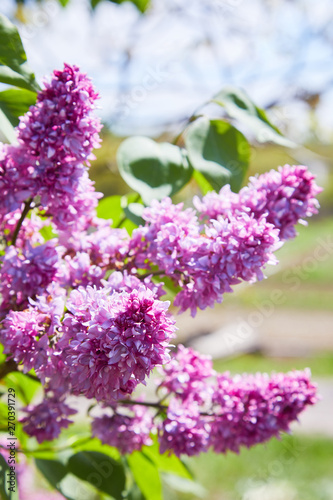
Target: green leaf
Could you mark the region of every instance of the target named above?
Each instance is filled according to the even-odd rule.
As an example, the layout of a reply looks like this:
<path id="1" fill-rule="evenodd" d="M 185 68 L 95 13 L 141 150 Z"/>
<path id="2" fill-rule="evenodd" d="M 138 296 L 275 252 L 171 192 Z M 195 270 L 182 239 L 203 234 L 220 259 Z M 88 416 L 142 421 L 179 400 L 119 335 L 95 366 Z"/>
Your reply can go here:
<path id="1" fill-rule="evenodd" d="M 124 215 L 121 203 L 122 197 L 118 195 L 114 195 L 116 196 L 111 196 L 103 198 L 99 201 L 97 209 L 97 217 L 105 219 L 112 219 L 113 223 L 112 222 L 113 227 L 116 227 Z"/>
<path id="2" fill-rule="evenodd" d="M 18 491 L 17 480 L 15 475 L 15 485 L 13 486 L 8 482 L 9 478 L 10 466 L 14 466 L 14 464 L 9 465 L 7 461 L 0 452 L 0 498 L 3 500 L 19 500 Z M 13 490 L 9 490 L 9 486 L 13 488 Z"/>
<path id="3" fill-rule="evenodd" d="M 57 489 L 59 488 L 59 484 L 64 477 L 67 473 L 67 468 L 60 461 L 56 460 L 35 459 L 35 463 L 37 467 L 44 476 L 47 479 L 51 486 Z"/>
<path id="4" fill-rule="evenodd" d="M 48 241 L 52 239 L 57 237 L 57 235 L 53 230 L 54 228 L 50 225 L 46 226 L 43 226 L 39 231 L 41 235 L 44 239 L 46 241 Z"/>
<path id="5" fill-rule="evenodd" d="M 64 7 L 66 7 L 69 2 L 69 0 L 59 0 L 59 3 Z"/>
<path id="6" fill-rule="evenodd" d="M 7 84 L 24 89 L 30 90 L 36 92 L 40 90 L 40 88 L 35 79 L 35 74 L 31 73 L 25 64 L 21 66 L 21 72 L 19 73 L 14 71 L 10 68 L 6 66 L 0 66 L 0 82 Z"/>
<path id="7" fill-rule="evenodd" d="M 222 120 L 210 120 L 206 117 L 202 117 L 194 122 L 188 129 L 185 141 L 190 162 L 195 169 L 202 173 L 205 178 L 215 190 L 219 190 L 224 184 L 230 184 L 232 190 L 236 191 L 240 188 L 249 164 L 250 154 L 250 146 L 243 134 L 230 124 Z"/>
<path id="8" fill-rule="evenodd" d="M 118 150 L 117 157 L 119 172 L 127 184 L 133 189 L 139 193 L 146 204 L 150 204 L 151 200 L 155 198 L 160 200 L 167 196 L 171 196 L 180 190 L 190 179 L 192 175 L 192 167 L 190 166 L 185 153 L 181 148 L 167 143 L 157 143 L 150 138 L 137 136 L 126 139 L 121 145 Z"/>
<path id="9" fill-rule="evenodd" d="M 163 481 L 171 488 L 181 493 L 190 494 L 200 498 L 207 498 L 207 491 L 198 483 L 194 481 L 176 475 L 170 474 L 163 474 Z"/>
<path id="10" fill-rule="evenodd" d="M 126 207 L 124 209 L 125 216 L 137 226 L 142 225 L 145 223 L 143 217 L 142 219 L 142 214 L 145 206 L 139 203 L 131 203 Z"/>
<path id="11" fill-rule="evenodd" d="M 0 132 L 3 137 L 3 139 L 2 137 L 3 142 L 14 143 L 17 141 L 16 134 L 13 126 L 3 111 L 0 108 Z"/>
<path id="12" fill-rule="evenodd" d="M 10 22 L 10 20 L 0 13 L 0 82 L 12 85 L 34 91 L 38 91 L 39 87 L 35 79 L 35 76 L 28 67 L 26 63 L 27 59 L 19 33 L 15 25 Z"/>
<path id="13" fill-rule="evenodd" d="M 226 87 L 215 96 L 212 101 L 225 108 L 229 116 L 244 123 L 254 132 L 256 137 L 259 142 L 273 142 L 280 145 L 292 148 L 296 146 L 296 144 L 284 137 L 276 126 L 273 125 L 268 118 L 264 110 L 256 106 L 246 92 L 241 89 L 229 86 L 231 87 Z"/>
<path id="14" fill-rule="evenodd" d="M 146 456 L 142 453 L 137 451 L 128 456 L 127 460 L 135 481 L 145 498 L 151 500 L 162 500 L 162 486 L 158 470 L 155 464 Z"/>
<path id="15" fill-rule="evenodd" d="M 73 449 L 78 449 L 81 451 L 93 451 L 102 453 L 110 457 L 115 461 L 119 461 L 121 456 L 118 450 L 114 447 L 109 446 L 101 443 L 100 439 L 94 438 L 90 438 L 89 441 L 82 442 L 82 438 L 70 444 Z"/>
<path id="16" fill-rule="evenodd" d="M 19 70 L 21 64 L 23 64 L 27 59 L 20 36 L 16 27 L 4 15 L 0 14 L 0 63 L 11 68 L 15 71 Z"/>
<path id="17" fill-rule="evenodd" d="M 212 191 L 212 187 L 211 185 L 199 171 L 195 170 L 194 169 L 193 176 L 193 177 L 197 183 L 201 191 L 202 195 L 206 195 L 208 192 Z"/>
<path id="18" fill-rule="evenodd" d="M 160 454 L 159 450 L 159 446 L 156 441 L 152 446 L 147 446 L 143 447 L 142 453 L 150 459 L 156 466 L 160 471 L 172 473 L 187 479 L 191 479 L 192 477 L 190 472 L 179 458 L 175 455 L 170 455 L 170 456 L 166 453 Z"/>
<path id="19" fill-rule="evenodd" d="M 19 121 L 19 117 L 23 115 L 28 111 L 30 106 L 35 104 L 36 100 L 37 94 L 28 90 L 22 89 L 11 89 L 0 92 L 0 107 L 10 122 L 14 127 L 18 125 Z"/>
<path id="20" fill-rule="evenodd" d="M 122 465 L 117 461 L 102 453 L 91 451 L 81 451 L 69 458 L 68 465 L 68 470 L 77 477 L 89 483 L 99 490 L 112 496 L 118 500 L 122 500 L 122 493 L 125 487 L 125 474 Z"/>
<path id="21" fill-rule="evenodd" d="M 8 465 L 5 459 L 1 453 L 0 454 L 0 498 L 4 500 L 8 500 L 10 498 L 9 497 L 7 493 L 7 484 Z"/>
<path id="22" fill-rule="evenodd" d="M 5 382 L 6 386 L 15 389 L 17 397 L 21 399 L 26 405 L 30 404 L 34 396 L 39 389 L 41 389 L 41 383 L 30 378 L 26 375 L 20 372 L 12 372 L 5 377 Z"/>

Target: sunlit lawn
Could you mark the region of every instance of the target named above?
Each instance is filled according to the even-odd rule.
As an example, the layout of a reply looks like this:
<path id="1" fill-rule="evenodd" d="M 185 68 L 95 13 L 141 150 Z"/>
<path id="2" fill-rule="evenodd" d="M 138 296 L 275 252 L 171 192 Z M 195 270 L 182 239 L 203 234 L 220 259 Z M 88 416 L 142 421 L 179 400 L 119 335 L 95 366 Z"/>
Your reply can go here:
<path id="1" fill-rule="evenodd" d="M 205 486 L 206 492 L 200 497 L 209 500 L 333 500 L 333 440 L 322 437 L 313 437 L 296 435 L 292 436 L 285 435 L 280 441 L 275 439 L 264 445 L 259 445 L 249 450 L 244 448 L 240 454 L 217 455 L 213 453 L 204 454 L 189 461 L 190 466 L 198 481 Z M 192 494 L 173 494 L 169 492 L 166 500 L 188 500 L 196 497 Z"/>

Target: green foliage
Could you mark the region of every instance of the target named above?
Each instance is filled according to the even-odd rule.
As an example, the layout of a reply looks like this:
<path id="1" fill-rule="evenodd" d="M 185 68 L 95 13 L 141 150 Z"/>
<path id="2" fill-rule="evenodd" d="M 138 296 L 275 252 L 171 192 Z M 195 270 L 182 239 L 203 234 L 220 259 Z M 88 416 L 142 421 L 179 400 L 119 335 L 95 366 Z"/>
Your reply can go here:
<path id="1" fill-rule="evenodd" d="M 0 92 L 0 107 L 7 117 L 10 122 L 12 126 L 17 126 L 19 122 L 19 117 L 23 115 L 28 110 L 30 106 L 35 104 L 36 100 L 36 93 L 28 90 L 23 89 L 19 89 L 13 88 Z"/>
<path id="2" fill-rule="evenodd" d="M 8 489 L 9 485 L 7 481 L 9 477 L 9 470 L 10 472 L 9 466 L 3 455 L 0 452 L 0 498 L 3 500 L 19 500 L 18 492 L 17 483 L 15 484 L 14 491 Z"/>
<path id="3" fill-rule="evenodd" d="M 125 488 L 125 473 L 121 463 L 102 453 L 91 451 L 82 451 L 70 457 L 67 466 L 69 471 L 77 477 L 85 481 L 87 481 L 99 490 L 108 494 L 118 500 L 122 500 L 122 493 Z"/>
<path id="4" fill-rule="evenodd" d="M 35 79 L 35 75 L 29 69 L 26 65 L 26 61 L 27 59 L 20 36 L 16 27 L 4 16 L 0 13 L 0 82 L 5 83 L 29 90 L 36 93 L 40 88 Z"/>
<path id="5" fill-rule="evenodd" d="M 181 190 L 190 179 L 192 174 L 192 168 L 189 164 L 186 156 L 181 148 L 167 143 L 158 144 L 150 138 L 137 136 L 127 139 L 123 142 L 118 150 L 117 157 L 118 165 L 121 176 L 129 186 L 140 194 L 144 202 L 148 204 L 155 198 L 160 200 L 167 196 L 171 196 Z"/>
<path id="6" fill-rule="evenodd" d="M 44 476 L 47 479 L 51 486 L 58 490 L 59 490 L 59 486 L 61 481 L 67 473 L 67 469 L 65 465 L 59 461 L 55 460 L 35 459 L 35 463 L 37 467 Z"/>
<path id="7" fill-rule="evenodd" d="M 28 110 L 30 105 L 34 103 L 36 99 L 36 93 L 39 89 L 35 76 L 27 66 L 27 59 L 20 36 L 16 27 L 4 16 L 0 13 L 0 82 L 20 88 L 7 90 L 0 93 L 0 129 L 6 141 L 11 142 L 15 142 L 16 137 L 13 128 L 18 122 L 18 116 L 22 115 Z"/>
<path id="8" fill-rule="evenodd" d="M 185 144 L 188 152 L 190 162 L 195 169 L 200 172 L 211 185 L 213 189 L 218 190 L 224 185 L 228 183 L 231 185 L 231 189 L 236 191 L 240 188 L 249 164 L 250 154 L 250 146 L 243 134 L 230 124 L 222 120 L 210 120 L 206 117 L 202 117 L 197 120 L 188 128 L 185 140 Z"/>
<path id="9" fill-rule="evenodd" d="M 162 500 L 162 485 L 158 469 L 151 459 L 143 453 L 135 451 L 129 456 L 127 460 L 135 481 L 145 498 L 151 500 Z"/>
<path id="10" fill-rule="evenodd" d="M 228 86 L 221 90 L 211 101 L 214 102 L 225 108 L 226 111 L 230 117 L 242 122 L 252 131 L 259 142 L 265 142 L 270 141 L 285 147 L 293 147 L 296 145 L 284 137 L 278 129 L 269 120 L 264 110 L 256 106 L 247 94 L 246 92 L 239 88 Z"/>

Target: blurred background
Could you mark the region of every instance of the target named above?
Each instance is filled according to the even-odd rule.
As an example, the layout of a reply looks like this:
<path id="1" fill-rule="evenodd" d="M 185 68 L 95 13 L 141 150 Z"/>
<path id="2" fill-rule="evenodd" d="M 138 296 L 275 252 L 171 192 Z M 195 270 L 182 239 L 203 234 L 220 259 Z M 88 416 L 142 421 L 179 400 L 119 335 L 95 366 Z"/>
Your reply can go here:
<path id="1" fill-rule="evenodd" d="M 291 149 L 256 141 L 247 128 L 241 129 L 253 143 L 250 176 L 286 164 L 307 164 L 324 190 L 320 197 L 321 209 L 319 215 L 310 220 L 308 227 L 300 226 L 298 237 L 279 251 L 280 265 L 266 271 L 269 279 L 251 286 L 241 286 L 218 307 L 201 313 L 193 320 L 188 314 L 178 317 L 179 339 L 205 353 L 213 354 L 217 370 L 229 370 L 233 373 L 311 368 L 314 379 L 318 384 L 323 401 L 307 411 L 294 428 L 295 434 L 234 456 L 203 455 L 188 462 L 205 488 L 185 493 L 182 483 L 165 485 L 167 500 L 198 498 L 229 500 L 333 500 L 333 157 L 333 4 L 331 0 L 190 0 L 160 0 L 112 3 L 106 0 L 61 0 L 27 1 L 1 0 L 1 11 L 18 25 L 31 66 L 40 80 L 65 62 L 78 65 L 89 74 L 101 95 L 99 111 L 104 124 L 103 143 L 91 168 L 91 174 L 97 189 L 106 195 L 125 194 L 129 189 L 118 175 L 115 156 L 119 143 L 128 135 L 149 135 L 159 140 L 171 140 L 181 132 L 189 117 L 224 86 L 231 85 L 242 87 L 257 104 L 265 109 L 272 122 L 298 146 Z M 176 199 L 191 200 L 198 188 L 190 183 Z M 220 116 L 222 110 L 209 107 L 210 115 Z"/>

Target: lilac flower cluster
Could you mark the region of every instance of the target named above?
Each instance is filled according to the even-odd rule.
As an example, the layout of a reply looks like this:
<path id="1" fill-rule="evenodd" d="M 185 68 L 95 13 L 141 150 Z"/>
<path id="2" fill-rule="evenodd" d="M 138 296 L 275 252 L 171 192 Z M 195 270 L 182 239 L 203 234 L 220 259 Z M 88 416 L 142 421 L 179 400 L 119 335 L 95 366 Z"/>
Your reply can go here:
<path id="1" fill-rule="evenodd" d="M 116 447 L 122 454 L 131 453 L 136 450 L 141 450 L 143 446 L 150 446 L 153 442 L 150 436 L 153 426 L 153 418 L 149 411 L 142 406 L 136 405 L 130 405 L 131 414 L 127 415 L 116 413 L 111 416 L 105 415 L 95 418 L 92 423 L 92 435 L 100 439 L 102 443 Z"/>
<path id="2" fill-rule="evenodd" d="M 17 131 L 18 144 L 3 146 L 0 155 L 0 192 L 3 199 L 0 216 L 4 217 L 7 213 L 20 209 L 24 202 L 32 203 L 32 199 L 39 198 L 40 209 L 53 218 L 54 224 L 60 229 L 72 228 L 85 229 L 94 215 L 99 195 L 94 190 L 93 185 L 88 176 L 86 164 L 92 157 L 92 149 L 99 146 L 99 138 L 98 133 L 101 128 L 99 121 L 92 113 L 95 107 L 94 101 L 98 98 L 89 79 L 74 66 L 65 65 L 63 71 L 55 71 L 50 82 L 46 82 L 43 89 L 38 95 L 36 106 L 31 107 L 29 112 L 21 118 Z"/>
<path id="3" fill-rule="evenodd" d="M 231 377 L 227 374 L 216 375 L 209 358 L 181 346 L 171 360 L 169 349 L 176 330 L 174 318 L 168 312 L 169 302 L 160 300 L 164 293 L 164 279 L 172 282 L 177 290 L 174 305 L 195 315 L 198 308 L 212 307 L 238 284 L 263 279 L 264 266 L 277 263 L 273 252 L 286 240 L 295 234 L 294 224 L 317 212 L 316 196 L 320 191 L 306 167 L 284 167 L 255 178 L 236 195 L 225 185 L 219 194 L 210 193 L 201 201 L 195 197 L 195 209 L 173 204 L 170 198 L 154 202 L 143 210 L 144 225 L 134 230 L 131 237 L 125 229 L 111 227 L 111 221 L 97 218 L 95 210 L 99 196 L 88 176 L 89 161 L 93 158 L 92 150 L 99 145 L 100 122 L 93 114 L 97 95 L 89 79 L 74 66 L 65 65 L 63 71 L 56 71 L 38 95 L 37 102 L 21 120 L 17 130 L 17 144 L 0 146 L 0 225 L 1 239 L 0 268 L 0 339 L 11 365 L 27 374 L 32 369 L 44 387 L 45 399 L 39 404 L 25 408 L 24 430 L 40 442 L 56 438 L 72 421 L 67 418 L 76 412 L 67 405 L 69 397 L 84 396 L 112 413 L 97 414 L 92 423 L 92 435 L 128 454 L 151 444 L 151 433 L 157 432 L 161 451 L 193 455 L 212 447 L 216 452 L 237 451 L 241 445 L 250 446 L 288 429 L 289 425 L 306 406 L 315 402 L 315 387 L 310 383 L 308 372 L 283 375 Z M 156 402 L 128 399 L 139 384 L 144 384 L 155 367 L 160 370 Z"/>
<path id="4" fill-rule="evenodd" d="M 169 394 L 173 397 L 167 410 L 167 418 L 163 420 L 159 427 L 160 452 L 170 451 L 176 454 L 196 455 L 212 447 L 215 452 L 224 453 L 228 451 L 238 452 L 241 446 L 249 447 L 266 441 L 274 436 L 279 436 L 282 431 L 288 431 L 291 422 L 295 420 L 307 405 L 312 405 L 317 401 L 315 384 L 310 383 L 310 370 L 291 372 L 287 374 L 275 374 L 270 377 L 266 374 L 246 375 L 231 377 L 229 373 L 219 374 L 215 377 L 208 379 L 207 358 L 183 348 L 174 358 L 171 364 L 165 367 L 165 385 L 169 390 Z M 177 384 L 173 384 L 173 380 L 181 381 L 182 366 L 186 357 L 195 357 L 195 370 L 185 369 L 188 381 L 180 392 Z M 206 384 L 206 390 L 201 390 L 198 399 L 195 381 L 200 378 L 200 367 L 202 371 L 201 384 Z M 210 375 L 214 375 L 212 369 Z"/>
<path id="5" fill-rule="evenodd" d="M 62 429 L 67 427 L 73 422 L 66 417 L 76 413 L 77 412 L 58 398 L 46 397 L 41 403 L 35 406 L 29 406 L 24 409 L 27 415 L 20 420 L 26 433 L 37 438 L 37 442 L 41 443 L 46 440 L 52 440 L 58 437 Z"/>
<path id="6" fill-rule="evenodd" d="M 11 245 L 7 247 L 2 262 L 2 267 L 0 273 L 0 292 L 2 296 L 2 302 L 0 306 L 0 317 L 11 309 L 21 309 L 27 307 L 29 297 L 33 298 L 44 293 L 45 289 L 53 282 L 57 280 L 57 276 L 59 265 L 59 255 L 54 241 L 51 240 L 44 244 L 32 247 L 29 242 L 25 242 L 25 247 L 23 252 Z"/>
<path id="7" fill-rule="evenodd" d="M 117 292 L 107 295 L 103 288 L 98 290 L 90 287 L 73 290 L 67 302 L 68 313 L 64 317 L 61 330 L 62 336 L 55 349 L 60 350 L 64 376 L 73 394 L 82 394 L 89 398 L 95 398 L 100 401 L 113 401 L 133 392 L 138 383 L 143 383 L 154 367 L 169 361 L 168 345 L 175 332 L 174 319 L 166 312 L 170 303 L 157 300 L 152 291 L 143 286 L 130 292 Z"/>
<path id="8" fill-rule="evenodd" d="M 262 270 L 267 264 L 275 264 L 277 260 L 272 253 L 282 245 L 284 240 L 295 235 L 295 225 L 305 217 L 317 213 L 318 202 L 315 197 L 321 190 L 316 184 L 313 175 L 303 166 L 291 167 L 287 165 L 277 171 L 272 171 L 255 178 L 251 178 L 249 186 L 243 188 L 239 194 L 233 193 L 228 186 L 224 186 L 219 193 L 208 193 L 202 201 L 195 197 L 194 202 L 201 218 L 207 217 L 212 219 L 202 228 L 193 209 L 183 210 L 183 204 L 173 205 L 169 198 L 159 202 L 155 201 L 142 213 L 146 224 L 134 231 L 129 245 L 130 255 L 135 255 L 135 260 L 130 264 L 136 268 L 152 269 L 156 266 L 180 288 L 174 302 L 181 312 L 190 309 L 194 317 L 198 308 L 213 307 L 215 303 L 223 300 L 224 293 L 232 291 L 232 286 L 243 281 L 253 282 L 264 278 Z"/>
<path id="9" fill-rule="evenodd" d="M 303 166 L 287 166 L 279 167 L 278 171 L 272 170 L 257 177 L 251 177 L 249 185 L 241 189 L 238 194 L 233 193 L 228 185 L 222 187 L 219 193 L 210 192 L 201 201 L 198 197 L 194 197 L 194 203 L 201 216 L 216 220 L 220 215 L 229 218 L 229 214 L 237 212 L 247 212 L 257 218 L 265 216 L 267 221 L 279 229 L 279 237 L 282 241 L 296 236 L 295 225 L 299 222 L 304 223 L 303 218 L 317 213 L 319 205 L 316 197 L 321 191 L 314 181 L 314 176 Z"/>

